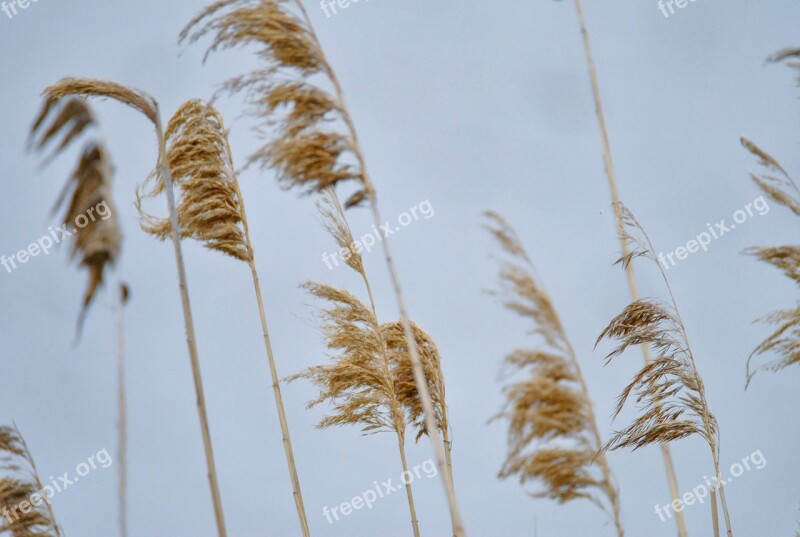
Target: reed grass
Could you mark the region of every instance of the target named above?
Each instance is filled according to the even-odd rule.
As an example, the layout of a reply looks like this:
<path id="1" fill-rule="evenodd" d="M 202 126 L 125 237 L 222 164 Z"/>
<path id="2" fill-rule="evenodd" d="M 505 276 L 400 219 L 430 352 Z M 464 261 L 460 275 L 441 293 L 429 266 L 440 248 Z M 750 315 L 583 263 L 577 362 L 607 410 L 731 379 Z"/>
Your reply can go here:
<path id="1" fill-rule="evenodd" d="M 504 390 L 507 400 L 503 410 L 493 418 L 508 421 L 508 455 L 499 474 L 501 478 L 517 477 L 524 487 L 530 480 L 543 483 L 543 490 L 532 494 L 536 497 L 546 497 L 563 504 L 578 499 L 589 500 L 607 513 L 613 521 L 618 537 L 624 536 L 618 491 L 603 446 L 587 384 L 576 355 L 551 298 L 536 276 L 536 270 L 517 233 L 503 217 L 488 211 L 486 229 L 497 239 L 509 260 L 502 265 L 499 278 L 505 307 L 529 320 L 534 325 L 531 334 L 541 340 L 541 347 L 517 349 L 505 358 L 505 368 L 512 372 L 507 377 L 527 376 L 507 384 Z"/>
<path id="2" fill-rule="evenodd" d="M 719 429 L 717 420 L 709 408 L 704 384 L 699 372 L 683 321 L 664 269 L 659 262 L 649 237 L 634 216 L 624 205 L 619 204 L 624 226 L 623 237 L 630 250 L 616 262 L 625 268 L 638 258 L 649 259 L 657 266 L 669 294 L 669 304 L 653 299 L 641 299 L 633 302 L 611 321 L 597 339 L 597 344 L 604 339 L 617 341 L 616 347 L 607 355 L 606 364 L 633 346 L 646 345 L 653 350 L 655 357 L 639 371 L 620 394 L 614 413 L 616 419 L 629 399 L 634 398 L 641 413 L 630 425 L 615 433 L 604 446 L 605 450 L 628 448 L 634 450 L 653 444 L 662 444 L 691 436 L 698 436 L 704 439 L 710 449 L 726 525 L 728 537 L 733 535 L 719 462 Z"/>
<path id="3" fill-rule="evenodd" d="M 263 66 L 246 75 L 231 79 L 223 85 L 222 91 L 246 94 L 254 115 L 269 125 L 279 124 L 264 146 L 250 157 L 248 163 L 275 170 L 279 181 L 285 188 L 293 188 L 305 194 L 318 193 L 345 182 L 357 185 L 357 189 L 343 205 L 348 208 L 368 204 L 376 225 L 384 224 L 378 204 L 376 190 L 367 170 L 365 158 L 352 117 L 345 103 L 342 87 L 325 54 L 301 0 L 220 0 L 207 7 L 186 26 L 180 36 L 182 41 L 195 42 L 207 35 L 213 37 L 206 56 L 215 51 L 254 44 L 259 47 L 258 55 Z M 463 525 L 437 424 L 433 405 L 400 282 L 388 241 L 382 240 L 385 261 L 397 302 L 428 433 L 447 495 L 454 536 L 460 537 L 464 534 Z M 281 118 L 279 111 L 288 111 Z"/>
<path id="4" fill-rule="evenodd" d="M 395 433 L 403 472 L 408 471 L 405 443 L 408 422 L 414 423 L 407 415 L 409 391 L 407 371 L 407 349 L 397 345 L 396 325 L 392 323 L 382 325 L 378 318 L 373 294 L 360 252 L 353 247 L 354 239 L 335 191 L 331 188 L 324 191 L 321 199 L 317 204 L 323 219 L 323 224 L 339 247 L 348 250 L 345 263 L 361 277 L 370 300 L 368 307 L 347 290 L 308 281 L 303 287 L 314 296 L 330 304 L 329 308 L 320 311 L 321 328 L 327 348 L 333 353 L 332 363 L 309 368 L 290 377 L 290 380 L 305 379 L 311 381 L 320 391 L 319 396 L 308 404 L 309 408 L 327 402 L 333 411 L 319 422 L 318 428 L 349 425 L 360 426 L 363 433 L 370 434 L 389 431 Z M 410 481 L 405 486 L 414 537 L 420 537 L 419 523 Z M 413 416 L 413 409 L 408 415 Z"/>
<path id="5" fill-rule="evenodd" d="M 216 108 L 199 100 L 192 100 L 185 103 L 170 120 L 166 132 L 167 157 L 179 197 L 178 218 L 182 237 L 195 239 L 209 248 L 244 262 L 249 266 L 256 296 L 273 392 L 278 412 L 286 460 L 291 480 L 295 504 L 303 537 L 309 537 L 310 533 L 284 405 L 265 310 L 249 229 L 244 201 L 234 167 L 232 154 L 223 118 Z M 142 212 L 140 195 L 138 206 L 143 218 L 143 230 L 163 240 L 172 235 L 171 219 L 160 219 Z M 163 192 L 166 184 L 157 181 L 145 197 L 152 197 Z"/>
<path id="6" fill-rule="evenodd" d="M 746 388 L 750 385 L 753 378 L 759 371 L 769 371 L 776 372 L 800 363 L 800 306 L 775 311 L 757 320 L 774 327 L 774 331 L 754 349 L 747 361 Z M 750 173 L 751 178 L 758 188 L 776 203 L 787 208 L 796 216 L 800 216 L 800 189 L 795 181 L 777 159 L 746 137 L 742 136 L 740 140 L 744 148 L 757 159 L 761 168 L 760 173 Z M 796 284 L 800 286 L 800 245 L 785 245 L 776 247 L 750 247 L 744 252 L 778 269 Z M 785 49 L 774 54 L 768 58 L 769 63 L 783 62 L 798 71 L 798 78 L 800 82 L 800 49 Z M 752 363 L 755 357 L 776 353 L 778 358 L 752 369 Z"/>
<path id="7" fill-rule="evenodd" d="M 208 420 L 203 386 L 183 256 L 171 173 L 166 151 L 166 143 L 158 105 L 154 98 L 142 91 L 109 81 L 81 78 L 65 78 L 44 90 L 44 95 L 49 102 L 72 97 L 93 98 L 109 98 L 131 107 L 141 113 L 151 121 L 155 128 L 158 150 L 156 169 L 157 181 L 163 183 L 172 225 L 171 237 L 178 271 L 179 288 L 181 297 L 189 355 L 192 371 L 210 489 L 218 536 L 223 537 L 227 535 Z"/>
<path id="8" fill-rule="evenodd" d="M 601 95 L 600 86 L 589 34 L 581 0 L 575 0 L 574 4 L 576 9 L 589 76 L 591 84 L 596 116 L 601 138 L 604 165 L 614 212 L 617 231 L 623 255 L 628 255 L 628 245 L 622 238 L 624 234 L 623 216 L 619 209 L 621 205 L 615 170 L 612 156 L 610 140 L 606 124 L 605 113 Z M 674 462 L 668 442 L 660 445 L 663 463 L 665 467 L 670 494 L 673 501 L 680 499 L 680 492 Z M 629 264 L 625 270 L 631 300 L 635 302 L 640 298 L 637 281 L 633 266 Z M 688 532 L 683 511 L 675 511 L 675 520 L 679 537 L 688 537 Z M 641 346 L 642 353 L 645 364 L 653 362 L 648 346 Z"/>
<path id="9" fill-rule="evenodd" d="M 62 537 L 62 531 L 56 520 L 52 505 L 48 499 L 37 504 L 31 501 L 31 497 L 44 489 L 33 457 L 23 437 L 16 426 L 0 426 L 0 470 L 4 474 L 0 479 L 0 511 L 9 515 L 0 517 L 0 533 L 8 532 L 13 537 Z M 22 502 L 27 502 L 31 507 L 26 512 L 18 508 Z"/>

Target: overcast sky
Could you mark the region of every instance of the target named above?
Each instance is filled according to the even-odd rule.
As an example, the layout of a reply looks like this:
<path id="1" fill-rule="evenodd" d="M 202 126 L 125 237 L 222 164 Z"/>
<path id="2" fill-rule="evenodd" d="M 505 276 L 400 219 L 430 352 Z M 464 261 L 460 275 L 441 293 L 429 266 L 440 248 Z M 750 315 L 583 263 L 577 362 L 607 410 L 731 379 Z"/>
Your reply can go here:
<path id="1" fill-rule="evenodd" d="M 387 220 L 428 199 L 436 214 L 404 228 L 391 238 L 413 318 L 434 335 L 442 351 L 454 439 L 454 478 L 471 537 L 614 535 L 606 516 L 584 501 L 565 506 L 527 496 L 515 481 L 495 478 L 505 456 L 505 427 L 486 423 L 502 404 L 499 366 L 505 353 L 529 343 L 526 326 L 483 292 L 496 282 L 496 246 L 479 226 L 484 209 L 500 211 L 519 230 L 560 313 L 584 367 L 603 433 L 609 435 L 613 400 L 642 362 L 636 351 L 603 368 L 607 343 L 593 351 L 594 339 L 629 300 L 623 273 L 612 265 L 618 254 L 591 93 L 574 7 L 571 2 L 371 0 L 327 17 L 314 1 L 307 5 L 330 60 L 342 80 Z M 645 226 L 659 251 L 670 252 L 760 196 L 746 174 L 756 166 L 737 141 L 745 133 L 800 174 L 798 92 L 791 70 L 763 63 L 770 52 L 799 44 L 800 5 L 794 0 L 697 0 L 665 19 L 654 0 L 586 2 L 585 9 L 596 57 L 622 197 Z M 167 116 L 188 98 L 209 97 L 222 80 L 256 66 L 250 50 L 217 54 L 203 67 L 201 45 L 182 50 L 176 43 L 180 28 L 206 4 L 200 0 L 158 1 L 40 0 L 10 19 L 0 11 L 0 163 L 0 254 L 11 255 L 46 234 L 56 220 L 47 215 L 74 162 L 74 149 L 42 172 L 23 144 L 43 87 L 67 75 L 113 79 L 152 92 Z M 745 247 L 795 242 L 797 220 L 784 208 L 773 206 L 767 214 L 754 216 L 668 272 L 721 429 L 723 469 L 759 450 L 768 464 L 740 475 L 727 490 L 736 535 L 793 536 L 800 516 L 797 452 L 798 369 L 762 375 L 744 392 L 746 357 L 769 332 L 752 321 L 774 309 L 795 305 L 797 290 L 778 271 L 740 254 Z M 135 186 L 151 171 L 157 151 L 151 126 L 134 112 L 108 101 L 95 105 L 116 169 L 115 197 L 125 236 L 124 253 L 114 276 L 129 282 L 133 296 L 126 313 L 130 428 L 130 521 L 132 537 L 195 537 L 215 534 L 171 247 L 140 232 L 133 203 Z M 115 342 L 110 293 L 102 293 L 90 314 L 80 347 L 71 344 L 86 276 L 70 265 L 64 248 L 0 275 L 2 366 L 0 370 L 0 423 L 15 421 L 27 438 L 44 477 L 63 475 L 100 450 L 116 451 Z M 299 535 L 249 274 L 245 266 L 187 241 L 185 250 L 208 406 L 229 533 L 235 537 Z M 285 376 L 326 360 L 313 317 L 312 301 L 298 285 L 308 278 L 361 291 L 348 270 L 327 268 L 320 256 L 335 246 L 319 225 L 312 200 L 279 190 L 273 175 L 252 170 L 241 176 L 280 374 Z M 283 387 L 312 534 L 335 537 L 409 536 L 406 499 L 400 491 L 331 525 L 321 512 L 401 473 L 395 440 L 388 434 L 364 437 L 355 428 L 316 430 L 326 408 L 303 409 L 316 392 L 305 381 Z M 674 536 L 674 523 L 660 521 L 653 508 L 670 500 L 658 448 L 609 454 L 620 488 L 625 526 L 630 536 Z M 53 500 L 66 535 L 107 536 L 116 533 L 116 467 L 91 472 Z M 440 480 L 423 478 L 413 484 L 423 536 L 451 535 Z M 708 451 L 698 439 L 673 444 L 682 492 L 692 491 L 712 470 Z M 238 99 L 220 101 L 239 163 L 258 146 Z M 398 315 L 381 256 L 365 255 L 383 320 Z M 707 503 L 685 509 L 691 535 L 710 535 L 710 509 Z M 638 265 L 642 294 L 663 297 L 664 290 L 652 266 Z M 412 466 L 432 456 L 427 442 L 408 447 Z M 365 210 L 351 216 L 356 236 L 368 232 L 371 222 Z M 621 428 L 634 414 L 629 409 L 616 422 Z"/>

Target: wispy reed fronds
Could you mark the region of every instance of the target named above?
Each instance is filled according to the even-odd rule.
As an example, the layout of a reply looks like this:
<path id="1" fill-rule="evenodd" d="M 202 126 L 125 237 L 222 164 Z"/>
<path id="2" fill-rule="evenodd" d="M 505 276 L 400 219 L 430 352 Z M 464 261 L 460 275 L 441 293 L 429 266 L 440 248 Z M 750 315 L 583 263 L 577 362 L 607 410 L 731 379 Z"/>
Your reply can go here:
<path id="1" fill-rule="evenodd" d="M 310 535 L 285 411 L 280 388 L 280 379 L 277 372 L 249 231 L 245 207 L 234 165 L 229 142 L 223 118 L 216 108 L 200 100 L 189 100 L 172 117 L 165 133 L 167 157 L 173 179 L 178 191 L 178 218 L 182 237 L 198 240 L 210 249 L 221 252 L 250 266 L 259 312 L 269 365 L 272 386 L 280 421 L 284 448 L 302 533 L 306 537 Z M 143 212 L 143 230 L 163 240 L 173 232 L 171 219 L 159 219 Z M 166 183 L 156 175 L 155 182 L 145 197 L 152 197 L 163 192 Z M 142 212 L 140 196 L 138 207 Z"/>
<path id="2" fill-rule="evenodd" d="M 257 46 L 262 66 L 252 72 L 228 81 L 222 89 L 235 93 L 244 93 L 256 116 L 271 133 L 263 147 L 251 156 L 250 162 L 276 171 L 279 181 L 287 188 L 294 188 L 306 194 L 319 193 L 344 182 L 355 183 L 358 189 L 345 202 L 345 207 L 369 204 L 376 225 L 384 224 L 378 205 L 376 190 L 367 171 L 365 159 L 351 114 L 346 106 L 342 87 L 325 54 L 301 0 L 220 0 L 208 6 L 186 26 L 181 35 L 181 40 L 195 42 L 208 35 L 213 39 L 207 53 L 249 45 Z M 398 276 L 387 239 L 380 242 L 396 297 L 415 379 L 440 474 L 446 489 L 454 532 L 457 537 L 463 536 L 463 527 L 434 414 L 434 410 Z"/>
<path id="3" fill-rule="evenodd" d="M 505 364 L 510 382 L 503 388 L 507 401 L 503 409 L 494 419 L 502 419 L 508 422 L 508 455 L 499 474 L 501 478 L 517 477 L 524 487 L 530 482 L 541 482 L 543 489 L 532 494 L 565 503 L 580 498 L 589 500 L 607 512 L 614 521 L 617 534 L 621 537 L 624 533 L 621 521 L 619 495 L 602 444 L 588 388 L 575 353 L 550 296 L 535 275 L 534 266 L 516 232 L 501 215 L 488 211 L 486 228 L 498 241 L 508 257 L 500 271 L 500 291 L 505 307 L 532 322 L 533 326 L 531 333 L 539 338 L 541 346 L 517 349 L 506 357 Z"/>
<path id="4" fill-rule="evenodd" d="M 172 228 L 171 236 L 178 270 L 179 288 L 182 303 L 187 341 L 194 382 L 202 436 L 218 536 L 225 537 L 226 531 L 207 414 L 192 314 L 181 244 L 181 236 L 174 196 L 173 183 L 166 151 L 166 143 L 157 102 L 149 95 L 141 91 L 113 82 L 95 79 L 66 78 L 45 89 L 43 93 L 49 102 L 72 97 L 92 98 L 109 98 L 131 107 L 140 112 L 152 122 L 155 128 L 158 147 L 158 156 L 156 166 L 158 180 L 164 182 Z"/>
<path id="5" fill-rule="evenodd" d="M 77 164 L 57 200 L 55 210 L 63 212 L 63 228 L 74 235 L 70 257 L 80 259 L 79 264 L 88 270 L 89 277 L 78 322 L 77 332 L 79 336 L 83 322 L 98 288 L 102 282 L 106 268 L 114 265 L 120 253 L 122 237 L 116 210 L 112 197 L 112 185 L 113 167 L 107 152 L 102 143 L 96 140 L 89 140 L 85 146 Z M 53 141 L 58 144 L 44 164 L 58 155 L 96 123 L 92 112 L 85 102 L 77 98 L 62 100 L 47 97 L 31 129 L 30 135 L 31 145 L 38 151 L 44 151 Z M 88 223 L 91 214 L 91 222 L 83 227 L 75 226 L 76 218 L 82 215 Z M 108 215 L 101 219 L 94 212 L 101 204 Z"/>
<path id="6" fill-rule="evenodd" d="M 381 324 L 378 319 L 372 291 L 359 250 L 353 247 L 353 237 L 334 189 L 326 189 L 317 205 L 323 219 L 323 224 L 341 249 L 350 252 L 343 257 L 349 267 L 361 276 L 370 300 L 369 307 L 347 290 L 319 283 L 307 282 L 303 287 L 314 296 L 328 303 L 329 307 L 320 311 L 321 327 L 327 349 L 333 354 L 331 363 L 312 367 L 290 377 L 290 381 L 301 378 L 311 381 L 319 390 L 319 396 L 308 404 L 309 408 L 326 402 L 333 410 L 318 423 L 320 428 L 349 425 L 359 426 L 366 435 L 389 431 L 396 433 L 403 471 L 408 471 L 405 443 L 407 425 L 414 415 L 408 404 L 409 390 L 407 372 L 408 352 L 397 344 L 396 323 Z M 419 537 L 419 527 L 411 484 L 405 483 L 414 536 Z"/>
<path id="7" fill-rule="evenodd" d="M 773 333 L 757 346 L 751 354 L 747 363 L 747 387 L 759 371 L 771 371 L 775 372 L 800 363 L 800 306 L 776 311 L 758 320 L 774 327 Z M 747 151 L 757 158 L 762 170 L 758 173 L 750 173 L 750 177 L 759 188 L 776 203 L 786 207 L 797 216 L 800 216 L 800 189 L 795 181 L 778 160 L 743 135 L 740 141 Z M 779 269 L 796 284 L 800 286 L 800 246 L 794 245 L 775 247 L 753 247 L 746 249 L 745 253 Z M 771 56 L 767 61 L 774 62 L 787 61 L 788 65 L 800 71 L 800 49 L 786 49 Z M 773 354 L 779 358 L 751 369 L 754 357 Z"/>
<path id="8" fill-rule="evenodd" d="M 0 479 L 0 534 L 8 532 L 13 537 L 62 537 L 61 529 L 57 523 L 49 497 L 45 493 L 32 454 L 16 426 L 0 426 L 0 469 L 4 474 Z"/>
<path id="9" fill-rule="evenodd" d="M 592 92 L 601 140 L 604 164 L 611 200 L 614 208 L 615 222 L 623 254 L 628 254 L 628 244 L 622 239 L 624 226 L 622 216 L 619 209 L 620 203 L 620 197 L 611 149 L 610 139 L 606 125 L 605 112 L 601 96 L 599 80 L 586 21 L 581 0 L 574 0 Z M 680 498 L 680 489 L 678 484 L 677 475 L 669 444 L 665 443 L 660 445 L 661 453 L 667 476 L 671 497 L 674 501 Z M 631 300 L 635 302 L 640 299 L 637 281 L 633 266 L 629 264 L 625 270 Z M 688 532 L 683 511 L 675 511 L 675 520 L 679 537 L 688 537 Z M 650 363 L 652 359 L 648 346 L 641 346 L 644 363 Z"/>
<path id="10" fill-rule="evenodd" d="M 629 399 L 634 398 L 641 414 L 628 426 L 614 434 L 604 447 L 605 451 L 623 448 L 637 449 L 652 444 L 662 444 L 694 435 L 703 438 L 711 451 L 715 474 L 720 484 L 719 491 L 729 537 L 733 536 L 719 463 L 719 430 L 717 420 L 710 410 L 703 381 L 699 373 L 682 318 L 664 270 L 657 258 L 649 238 L 635 217 L 623 204 L 619 208 L 625 225 L 623 237 L 630 250 L 616 262 L 626 268 L 636 258 L 647 258 L 657 265 L 670 297 L 669 303 L 651 299 L 641 299 L 633 302 L 611 321 L 597 339 L 597 343 L 606 338 L 617 342 L 617 346 L 607 355 L 607 364 L 632 346 L 645 345 L 652 349 L 655 357 L 639 371 L 621 393 L 613 416 L 617 417 Z"/>

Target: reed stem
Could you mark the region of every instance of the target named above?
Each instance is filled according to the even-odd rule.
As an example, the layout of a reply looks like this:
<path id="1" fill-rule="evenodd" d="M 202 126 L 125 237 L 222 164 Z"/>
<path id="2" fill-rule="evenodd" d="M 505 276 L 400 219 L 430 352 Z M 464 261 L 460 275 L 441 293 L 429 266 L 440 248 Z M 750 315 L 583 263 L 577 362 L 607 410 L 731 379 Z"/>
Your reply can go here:
<path id="1" fill-rule="evenodd" d="M 280 386 L 280 379 L 278 375 L 266 317 L 263 297 L 261 289 L 250 236 L 244 200 L 237 180 L 235 186 L 237 196 L 239 201 L 242 224 L 246 242 L 250 251 L 250 259 L 248 263 L 250 267 L 259 311 L 263 336 L 268 359 L 273 391 L 280 423 L 285 456 L 290 475 L 295 503 L 303 537 L 310 537 L 310 533 L 301 490 L 287 419 Z"/>
<path id="2" fill-rule="evenodd" d="M 197 401 L 197 407 L 201 428 L 209 482 L 217 529 L 218 537 L 227 537 L 223 510 L 216 469 L 199 360 L 197 349 L 195 333 L 181 244 L 181 235 L 174 194 L 174 186 L 166 150 L 166 144 L 161 124 L 159 119 L 156 124 L 159 154 L 158 165 L 161 173 L 166 183 L 165 188 L 170 216 L 171 228 L 170 234 L 172 239 L 178 272 L 180 292 L 185 324 L 186 335 Z"/>
<path id="3" fill-rule="evenodd" d="M 622 237 L 624 228 L 621 212 L 620 201 L 610 145 L 600 91 L 599 83 L 581 0 L 575 0 L 575 4 L 579 22 L 595 105 L 595 109 L 602 141 L 605 169 L 613 205 L 618 235 L 620 239 L 623 255 L 627 255 L 629 251 L 628 245 Z M 673 501 L 680 498 L 680 492 L 672 454 L 668 444 L 661 444 L 660 448 L 667 476 L 671 496 Z M 638 301 L 640 297 L 632 263 L 625 268 L 630 293 L 633 301 Z M 688 537 L 688 532 L 683 512 L 675 512 L 675 519 L 679 537 Z M 650 363 L 652 359 L 648 346 L 641 346 L 645 363 Z"/>
<path id="4" fill-rule="evenodd" d="M 408 477 L 405 487 L 411 515 L 411 521 L 414 534 L 415 537 L 420 537 L 419 526 L 413 496 L 410 479 Z M 398 443 L 403 469 L 403 476 L 410 476 L 407 461 L 403 435 L 398 435 Z"/>
<path id="5" fill-rule="evenodd" d="M 117 377 L 118 399 L 118 453 L 117 457 L 118 475 L 119 515 L 120 537 L 127 537 L 128 533 L 127 514 L 127 475 L 128 471 L 127 462 L 127 405 L 125 371 L 124 320 L 124 308 L 125 304 L 124 287 L 120 284 L 117 291 L 117 301 L 115 305 L 116 312 L 117 344 Z"/>

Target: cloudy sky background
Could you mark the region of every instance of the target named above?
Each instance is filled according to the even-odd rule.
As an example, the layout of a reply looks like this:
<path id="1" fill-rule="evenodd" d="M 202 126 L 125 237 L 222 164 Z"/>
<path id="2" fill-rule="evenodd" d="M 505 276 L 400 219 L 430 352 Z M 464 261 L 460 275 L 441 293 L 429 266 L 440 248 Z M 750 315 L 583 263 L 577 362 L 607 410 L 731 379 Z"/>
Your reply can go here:
<path id="1" fill-rule="evenodd" d="M 612 536 L 614 527 L 593 506 L 578 502 L 565 507 L 527 497 L 514 480 L 495 479 L 505 453 L 504 425 L 486 423 L 502 404 L 498 374 L 503 354 L 527 343 L 526 326 L 483 292 L 495 284 L 497 248 L 480 227 L 482 210 L 497 209 L 518 228 L 563 318 L 588 379 L 602 430 L 608 434 L 614 398 L 642 362 L 637 351 L 604 368 L 605 343 L 593 352 L 594 339 L 629 300 L 623 273 L 612 265 L 618 250 L 575 10 L 570 2 L 372 0 L 327 19 L 315 1 L 307 6 L 347 95 L 387 219 L 429 199 L 436 216 L 414 223 L 391 238 L 413 317 L 436 337 L 443 354 L 454 438 L 455 479 L 470 536 Z M 737 142 L 746 133 L 797 173 L 798 105 L 794 74 L 782 66 L 764 66 L 769 53 L 797 43 L 800 6 L 793 0 L 701 0 L 665 19 L 654 1 L 610 0 L 586 4 L 622 196 L 647 229 L 658 250 L 669 252 L 760 196 L 746 176 L 756 165 Z M 11 20 L 0 14 L 0 66 L 4 84 L 0 106 L 0 253 L 9 256 L 48 232 L 50 209 L 74 162 L 74 150 L 41 173 L 23 145 L 43 87 L 67 75 L 115 79 L 153 93 L 167 116 L 188 98 L 209 97 L 220 81 L 256 66 L 250 50 L 218 54 L 202 67 L 203 47 L 178 48 L 177 32 L 206 3 L 198 0 L 121 2 L 40 0 Z M 727 490 L 737 535 L 793 535 L 799 520 L 797 370 L 762 376 L 744 393 L 745 362 L 750 351 L 768 332 L 751 320 L 795 301 L 796 289 L 775 270 L 740 254 L 746 246 L 788 244 L 796 239 L 796 220 L 785 208 L 773 207 L 668 271 L 722 431 L 723 468 L 760 449 L 768 465 L 740 476 Z M 132 537 L 212 536 L 214 527 L 171 249 L 138 231 L 133 190 L 152 168 L 156 151 L 152 127 L 134 112 L 109 101 L 95 105 L 115 164 L 117 203 L 125 234 L 124 254 L 117 272 L 133 288 L 127 318 L 130 431 L 130 516 Z M 110 293 L 102 293 L 88 320 L 80 347 L 71 345 L 85 275 L 68 264 L 64 248 L 0 276 L 2 367 L 0 371 L 0 423 L 15 421 L 27 438 L 44 477 L 61 475 L 103 448 L 116 450 L 115 343 Z M 233 537 L 298 535 L 249 273 L 245 266 L 187 241 L 185 249 L 208 405 L 229 532 Z M 307 278 L 361 290 L 348 270 L 328 270 L 320 257 L 335 246 L 319 225 L 312 201 L 280 190 L 271 174 L 252 170 L 241 176 L 280 373 L 284 376 L 325 360 L 309 297 L 297 286 Z M 315 391 L 299 381 L 283 388 L 312 533 L 334 537 L 410 534 L 406 501 L 401 491 L 330 526 L 321 512 L 401 473 L 394 438 L 387 434 L 362 438 L 356 429 L 315 430 L 325 409 L 303 410 Z M 653 508 L 670 500 L 658 448 L 611 453 L 629 535 L 674 536 L 674 523 L 660 521 Z M 67 535 L 107 536 L 116 533 L 116 468 L 95 471 L 55 499 L 55 509 Z M 449 536 L 443 489 L 437 479 L 422 479 L 414 487 L 423 535 Z M 696 439 L 673 445 L 682 491 L 690 491 L 712 471 L 708 450 Z M 259 145 L 237 99 L 221 101 L 239 162 Z M 396 318 L 396 308 L 379 253 L 365 256 L 383 319 Z M 710 534 L 708 503 L 686 508 L 692 535 Z M 653 266 L 638 265 L 641 288 L 647 296 L 664 296 Z M 351 216 L 356 236 L 369 231 L 369 214 L 358 210 Z M 409 447 L 412 466 L 432 456 L 427 443 Z"/>

